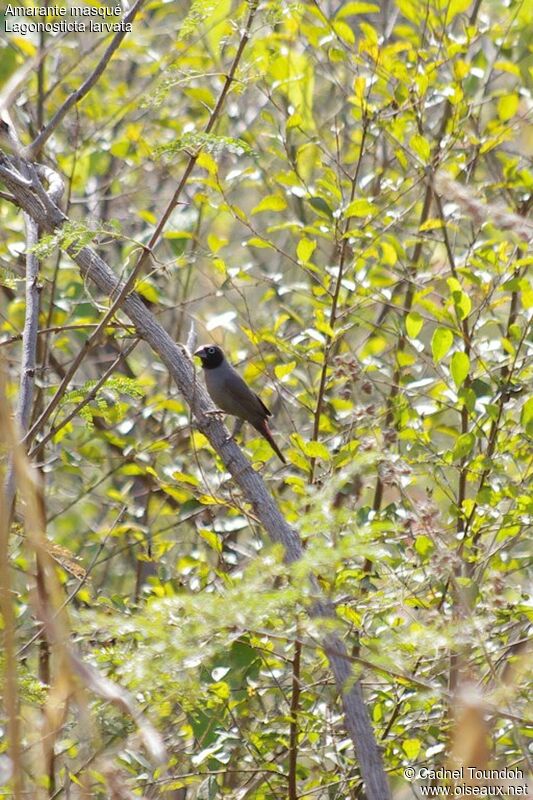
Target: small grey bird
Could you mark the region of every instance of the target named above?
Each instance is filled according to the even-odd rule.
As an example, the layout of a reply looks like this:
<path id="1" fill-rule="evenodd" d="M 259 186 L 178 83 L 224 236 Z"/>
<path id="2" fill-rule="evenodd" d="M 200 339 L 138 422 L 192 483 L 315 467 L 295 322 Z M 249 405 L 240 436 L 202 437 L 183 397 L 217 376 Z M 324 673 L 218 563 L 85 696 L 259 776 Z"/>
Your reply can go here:
<path id="1" fill-rule="evenodd" d="M 200 358 L 205 374 L 205 381 L 208 392 L 215 405 L 226 413 L 248 422 L 265 438 L 283 463 L 287 463 L 275 441 L 266 420 L 272 414 L 256 393 L 251 390 L 244 380 L 226 359 L 221 348 L 215 345 L 205 345 L 196 350 L 194 355 Z"/>

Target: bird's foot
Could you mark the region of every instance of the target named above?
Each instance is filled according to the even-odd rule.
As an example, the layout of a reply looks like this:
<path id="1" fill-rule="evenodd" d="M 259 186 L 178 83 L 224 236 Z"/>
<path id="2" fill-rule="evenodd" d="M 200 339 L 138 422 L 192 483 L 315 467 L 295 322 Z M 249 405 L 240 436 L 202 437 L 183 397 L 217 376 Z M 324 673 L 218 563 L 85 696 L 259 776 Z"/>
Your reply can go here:
<path id="1" fill-rule="evenodd" d="M 212 409 L 214 410 L 210 410 L 204 411 L 204 415 L 207 416 L 225 416 L 225 412 L 220 409 Z"/>
<path id="2" fill-rule="evenodd" d="M 217 419 L 222 422 L 225 416 L 225 412 L 219 409 L 209 410 L 204 412 L 204 416 L 208 421 L 212 418 Z"/>

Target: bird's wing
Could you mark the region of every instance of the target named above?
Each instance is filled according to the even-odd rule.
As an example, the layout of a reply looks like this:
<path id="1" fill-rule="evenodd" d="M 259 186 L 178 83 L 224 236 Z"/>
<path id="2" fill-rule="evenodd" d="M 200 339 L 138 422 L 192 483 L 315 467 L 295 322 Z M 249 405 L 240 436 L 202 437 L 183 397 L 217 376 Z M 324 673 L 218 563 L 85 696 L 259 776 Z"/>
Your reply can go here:
<path id="1" fill-rule="evenodd" d="M 258 395 L 254 393 L 256 398 L 260 404 L 266 416 L 272 416 L 272 413 Z"/>
<path id="2" fill-rule="evenodd" d="M 245 381 L 232 366 L 226 362 L 215 370 L 207 371 L 208 389 L 215 403 L 225 412 L 241 418 L 256 425 L 267 416 L 270 416 L 270 412 L 257 394 L 250 389 Z"/>
<path id="3" fill-rule="evenodd" d="M 257 394 L 250 389 L 244 380 L 236 371 L 233 377 L 226 382 L 225 386 L 228 393 L 228 399 L 234 410 L 230 412 L 254 424 L 271 414 L 268 410 Z"/>
<path id="4" fill-rule="evenodd" d="M 222 385 L 224 394 L 222 410 L 255 424 L 266 417 L 270 416 L 270 412 L 259 396 L 254 392 L 250 388 L 246 382 L 233 367 L 228 364 L 223 376 Z"/>

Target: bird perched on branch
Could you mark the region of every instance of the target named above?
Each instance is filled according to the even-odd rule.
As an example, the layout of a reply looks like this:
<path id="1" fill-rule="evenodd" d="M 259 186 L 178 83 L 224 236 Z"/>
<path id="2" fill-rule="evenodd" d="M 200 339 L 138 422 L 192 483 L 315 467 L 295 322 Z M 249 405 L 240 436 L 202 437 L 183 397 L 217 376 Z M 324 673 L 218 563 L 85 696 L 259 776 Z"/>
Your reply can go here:
<path id="1" fill-rule="evenodd" d="M 208 392 L 215 405 L 225 413 L 232 415 L 251 424 L 269 443 L 282 462 L 286 463 L 285 459 L 277 445 L 268 426 L 267 420 L 271 413 L 259 396 L 250 389 L 244 380 L 226 359 L 222 349 L 215 345 L 205 345 L 196 350 L 194 355 L 200 358 L 205 375 L 205 381 Z"/>

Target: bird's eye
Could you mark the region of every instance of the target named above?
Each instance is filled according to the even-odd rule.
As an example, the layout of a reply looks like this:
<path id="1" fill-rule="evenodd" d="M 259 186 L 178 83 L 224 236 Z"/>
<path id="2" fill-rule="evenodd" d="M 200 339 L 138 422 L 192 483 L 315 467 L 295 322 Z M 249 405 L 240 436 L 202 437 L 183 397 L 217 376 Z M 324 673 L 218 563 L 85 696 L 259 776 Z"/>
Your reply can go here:
<path id="1" fill-rule="evenodd" d="M 215 348 L 213 347 L 208 347 L 207 352 L 210 354 L 214 354 L 215 352 Z"/>

